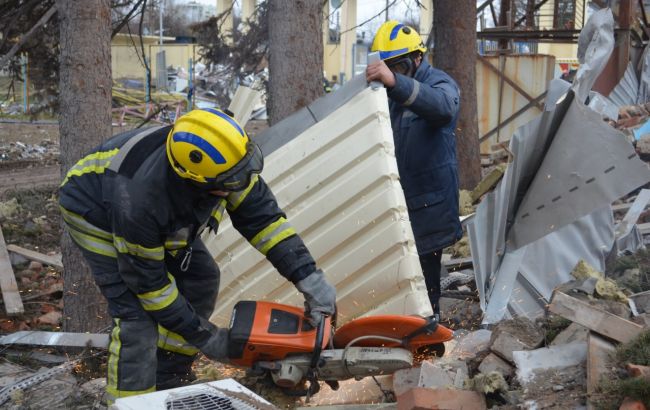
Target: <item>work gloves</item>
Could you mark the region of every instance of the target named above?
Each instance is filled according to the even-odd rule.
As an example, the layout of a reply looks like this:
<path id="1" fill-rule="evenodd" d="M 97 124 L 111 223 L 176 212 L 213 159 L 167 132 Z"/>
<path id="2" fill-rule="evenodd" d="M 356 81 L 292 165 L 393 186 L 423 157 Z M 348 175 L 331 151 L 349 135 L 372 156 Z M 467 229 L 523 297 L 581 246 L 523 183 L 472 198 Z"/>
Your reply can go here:
<path id="1" fill-rule="evenodd" d="M 314 272 L 305 278 L 296 283 L 296 287 L 303 295 L 305 299 L 305 316 L 312 326 L 317 327 L 324 316 L 331 316 L 335 313 L 336 295 L 336 290 L 332 285 L 328 283 L 323 272 L 319 269 Z"/>
<path id="2" fill-rule="evenodd" d="M 205 356 L 212 360 L 215 360 L 224 363 L 228 363 L 228 337 L 229 333 L 228 329 L 219 328 L 207 320 L 199 316 L 200 326 L 202 330 L 209 331 L 210 337 L 204 342 L 196 346 Z"/>

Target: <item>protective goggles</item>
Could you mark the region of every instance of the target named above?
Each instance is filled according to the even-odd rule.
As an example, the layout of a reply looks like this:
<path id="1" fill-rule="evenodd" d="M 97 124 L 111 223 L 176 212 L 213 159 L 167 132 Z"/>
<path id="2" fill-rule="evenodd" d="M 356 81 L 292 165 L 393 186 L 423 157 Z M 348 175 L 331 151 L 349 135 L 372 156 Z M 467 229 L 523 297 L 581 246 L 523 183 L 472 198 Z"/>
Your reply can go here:
<path id="1" fill-rule="evenodd" d="M 387 66 L 392 72 L 404 75 L 410 76 L 411 72 L 414 67 L 414 64 L 411 58 L 407 56 L 408 57 L 397 58 L 393 61 L 389 60 L 385 61 Z"/>
<path id="2" fill-rule="evenodd" d="M 213 190 L 235 192 L 245 190 L 249 185 L 254 174 L 258 174 L 262 171 L 264 163 L 263 155 L 258 145 L 249 140 L 246 147 L 247 151 L 244 157 L 234 166 L 230 169 L 218 175 L 214 178 L 206 178 L 206 183 L 200 184 L 201 189 L 211 191 Z"/>

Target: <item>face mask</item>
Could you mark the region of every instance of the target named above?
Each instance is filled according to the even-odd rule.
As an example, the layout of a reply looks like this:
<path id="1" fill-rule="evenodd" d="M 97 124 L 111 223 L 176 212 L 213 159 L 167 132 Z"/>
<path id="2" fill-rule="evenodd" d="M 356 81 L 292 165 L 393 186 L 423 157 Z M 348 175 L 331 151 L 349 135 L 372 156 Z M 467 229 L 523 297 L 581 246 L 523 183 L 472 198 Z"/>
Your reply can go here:
<path id="1" fill-rule="evenodd" d="M 411 77 L 415 74 L 415 65 L 413 61 L 410 57 L 402 57 L 404 58 L 399 58 L 394 61 L 388 60 L 386 63 L 389 69 L 394 73 L 400 74 Z"/>

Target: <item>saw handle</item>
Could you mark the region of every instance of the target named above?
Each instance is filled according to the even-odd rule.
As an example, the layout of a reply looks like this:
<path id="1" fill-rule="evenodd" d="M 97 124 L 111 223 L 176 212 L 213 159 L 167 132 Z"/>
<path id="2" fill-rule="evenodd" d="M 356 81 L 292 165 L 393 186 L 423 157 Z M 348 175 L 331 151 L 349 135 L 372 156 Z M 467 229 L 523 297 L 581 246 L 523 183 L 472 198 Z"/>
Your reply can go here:
<path id="1" fill-rule="evenodd" d="M 438 327 L 438 322 L 435 318 L 435 316 L 431 316 L 427 318 L 427 323 L 409 334 L 402 339 L 402 344 L 404 347 L 408 347 L 413 339 L 423 334 L 430 334 L 435 333 Z"/>
<path id="2" fill-rule="evenodd" d="M 325 329 L 326 316 L 324 314 L 318 326 L 316 335 L 315 344 L 310 364 L 310 369 L 316 370 L 320 357 L 322 350 L 322 346 L 324 337 Z"/>

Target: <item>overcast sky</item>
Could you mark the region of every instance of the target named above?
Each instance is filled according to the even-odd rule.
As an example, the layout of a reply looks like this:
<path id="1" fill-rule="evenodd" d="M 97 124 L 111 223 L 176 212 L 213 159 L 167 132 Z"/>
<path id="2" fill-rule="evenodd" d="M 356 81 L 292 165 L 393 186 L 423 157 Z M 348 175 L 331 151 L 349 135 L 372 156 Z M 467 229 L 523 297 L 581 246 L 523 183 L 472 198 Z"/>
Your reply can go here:
<path id="1" fill-rule="evenodd" d="M 399 20 L 404 19 L 413 20 L 411 19 L 419 20 L 419 11 L 417 5 L 416 0 L 389 0 L 388 4 L 395 2 L 389 10 L 389 18 Z M 364 22 L 382 11 L 386 6 L 386 0 L 357 0 L 357 24 Z M 385 19 L 383 12 L 380 16 L 366 24 L 368 31 L 374 32 Z M 196 2 L 216 7 L 216 0 L 194 0 Z M 175 0 L 176 3 L 189 2 L 193 0 Z"/>

